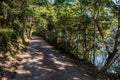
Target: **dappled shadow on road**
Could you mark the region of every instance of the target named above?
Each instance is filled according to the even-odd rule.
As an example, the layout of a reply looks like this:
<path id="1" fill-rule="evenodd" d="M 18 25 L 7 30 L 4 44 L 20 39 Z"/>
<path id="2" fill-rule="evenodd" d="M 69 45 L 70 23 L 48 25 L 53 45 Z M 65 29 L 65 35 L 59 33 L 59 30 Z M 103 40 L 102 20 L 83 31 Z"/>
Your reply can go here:
<path id="1" fill-rule="evenodd" d="M 5 80 L 10 79 L 16 78 L 15 77 L 17 73 L 15 72 L 14 72 L 7 70 L 4 69 L 4 66 L 0 66 L 0 80 L 4 80 L 5 78 Z"/>
<path id="2" fill-rule="evenodd" d="M 63 54 L 62 54 L 58 51 L 53 48 L 55 47 L 53 47 L 48 44 L 43 40 L 37 37 L 34 37 L 32 41 L 31 39 L 30 45 L 28 47 L 27 51 L 24 56 L 24 58 L 21 64 L 18 68 L 17 73 L 18 73 L 15 80 L 94 80 L 89 76 L 87 75 L 89 74 L 86 74 L 84 69 L 82 68 L 80 69 L 75 65 L 73 60 L 65 56 L 67 55 Z"/>

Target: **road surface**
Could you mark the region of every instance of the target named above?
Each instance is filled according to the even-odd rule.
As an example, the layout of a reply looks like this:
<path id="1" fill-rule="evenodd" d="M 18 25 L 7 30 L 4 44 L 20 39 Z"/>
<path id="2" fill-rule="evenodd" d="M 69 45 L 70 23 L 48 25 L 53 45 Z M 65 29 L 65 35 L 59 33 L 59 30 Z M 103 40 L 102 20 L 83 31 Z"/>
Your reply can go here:
<path id="1" fill-rule="evenodd" d="M 54 49 L 54 47 L 50 45 L 45 41 L 41 38 L 37 36 L 33 36 L 32 39 L 31 41 L 30 39 L 30 43 L 25 54 L 23 54 L 23 60 L 22 60 L 20 65 L 16 71 L 18 73 L 15 79 L 12 80 L 95 80 L 89 75 L 88 75 L 85 69 L 75 64 L 73 60 L 61 52 L 58 52 L 60 51 Z"/>

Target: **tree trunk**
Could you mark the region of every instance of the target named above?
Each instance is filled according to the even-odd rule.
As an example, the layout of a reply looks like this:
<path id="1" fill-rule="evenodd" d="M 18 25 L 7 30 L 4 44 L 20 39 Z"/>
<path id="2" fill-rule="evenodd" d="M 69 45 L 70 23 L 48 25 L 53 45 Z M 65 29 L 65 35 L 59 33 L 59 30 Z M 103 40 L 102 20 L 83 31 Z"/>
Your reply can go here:
<path id="1" fill-rule="evenodd" d="M 87 37 L 86 28 L 85 26 L 83 30 L 84 32 L 83 33 L 84 45 L 84 52 L 86 52 L 87 42 L 87 41 L 86 37 L 87 39 L 86 35 Z M 84 56 L 85 60 L 88 60 L 88 54 L 86 53 L 84 53 Z"/>
<path id="2" fill-rule="evenodd" d="M 118 27 L 117 32 L 115 36 L 115 39 L 114 48 L 113 52 L 108 54 L 108 58 L 107 58 L 105 63 L 105 67 L 108 69 L 110 66 L 111 61 L 113 60 L 118 51 L 117 47 L 118 49 L 118 39 L 120 36 L 120 30 L 119 32 L 120 26 L 120 18 L 118 18 Z"/>

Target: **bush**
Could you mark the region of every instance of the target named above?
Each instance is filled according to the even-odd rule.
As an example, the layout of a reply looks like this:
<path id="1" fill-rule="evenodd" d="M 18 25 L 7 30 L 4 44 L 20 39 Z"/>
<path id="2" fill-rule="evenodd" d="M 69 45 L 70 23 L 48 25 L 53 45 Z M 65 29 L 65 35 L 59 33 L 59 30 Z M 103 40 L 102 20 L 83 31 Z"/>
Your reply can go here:
<path id="1" fill-rule="evenodd" d="M 4 28 L 5 29 L 0 29 L 0 49 L 3 50 L 7 50 L 10 43 L 12 43 L 16 41 L 15 36 L 15 35 L 12 29 Z"/>
<path id="2" fill-rule="evenodd" d="M 1 29 L 0 32 L 1 35 L 5 38 L 7 42 L 10 42 L 11 41 L 11 37 L 13 34 L 13 30 L 11 29 L 4 28 L 6 29 Z"/>

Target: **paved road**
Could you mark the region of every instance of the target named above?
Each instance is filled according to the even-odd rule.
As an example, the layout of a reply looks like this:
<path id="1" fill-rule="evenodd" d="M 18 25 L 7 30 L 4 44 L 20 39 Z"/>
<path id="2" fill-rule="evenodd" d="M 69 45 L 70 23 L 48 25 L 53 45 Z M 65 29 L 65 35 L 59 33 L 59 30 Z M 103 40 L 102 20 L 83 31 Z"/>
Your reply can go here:
<path id="1" fill-rule="evenodd" d="M 20 66 L 18 68 L 17 73 L 18 73 L 15 79 L 12 80 L 94 80 L 93 78 L 88 75 L 84 69 L 85 68 L 79 67 L 75 64 L 73 63 L 75 62 L 64 54 L 60 53 L 59 51 L 55 50 L 53 46 L 49 45 L 49 44 L 39 37 L 35 36 L 34 37 L 33 35 L 32 40 L 30 40 L 30 43 L 27 49 L 27 52 L 23 55 L 23 59 Z"/>

